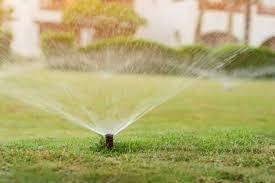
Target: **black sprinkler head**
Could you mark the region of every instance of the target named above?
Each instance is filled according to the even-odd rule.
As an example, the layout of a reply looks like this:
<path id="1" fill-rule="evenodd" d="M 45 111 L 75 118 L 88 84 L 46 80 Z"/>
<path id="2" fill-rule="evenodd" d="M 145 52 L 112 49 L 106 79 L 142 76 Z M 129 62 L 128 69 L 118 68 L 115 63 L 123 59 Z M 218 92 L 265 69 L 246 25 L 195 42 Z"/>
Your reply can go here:
<path id="1" fill-rule="evenodd" d="M 114 144 L 113 139 L 114 136 L 111 134 L 107 134 L 105 135 L 106 141 L 106 146 L 108 150 L 109 148 L 109 150 L 113 149 Z"/>

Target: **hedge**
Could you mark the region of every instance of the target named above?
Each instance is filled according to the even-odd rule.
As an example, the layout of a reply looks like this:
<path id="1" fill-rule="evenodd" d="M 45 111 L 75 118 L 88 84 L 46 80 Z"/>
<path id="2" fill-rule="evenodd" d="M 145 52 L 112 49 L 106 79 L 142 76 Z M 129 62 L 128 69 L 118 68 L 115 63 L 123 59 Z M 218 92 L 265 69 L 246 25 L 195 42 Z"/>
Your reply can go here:
<path id="1" fill-rule="evenodd" d="M 240 69 L 259 68 L 271 66 L 275 66 L 275 52 L 265 48 L 257 48 L 245 46 L 225 46 L 220 48 L 212 49 L 199 45 L 185 46 L 177 49 L 152 41 L 140 39 L 134 39 L 126 37 L 119 37 L 117 38 L 102 40 L 95 43 L 79 49 L 78 54 L 75 54 L 75 58 L 68 59 L 54 60 L 52 67 L 56 68 L 78 70 L 105 70 L 115 72 L 126 72 L 152 74 L 169 74 L 178 75 L 182 74 L 195 75 L 199 72 L 211 69 L 231 73 Z"/>
<path id="2" fill-rule="evenodd" d="M 13 37 L 12 38 L 12 33 L 10 31 L 0 28 L 0 65 L 4 63 L 5 62 L 11 62 L 11 45 Z"/>
<path id="3" fill-rule="evenodd" d="M 232 45 L 217 49 L 213 51 L 218 58 L 219 62 L 224 64 L 223 69 L 227 74 L 232 75 L 236 77 L 255 78 L 260 78 L 275 77 L 275 52 L 268 48 L 261 47 L 257 48 L 258 47 L 240 46 Z"/>
<path id="4" fill-rule="evenodd" d="M 232 46 L 227 46 L 217 49 L 213 50 L 214 53 L 217 57 L 220 62 L 225 62 L 224 70 L 229 71 L 233 71 L 239 69 L 249 69 L 259 67 L 275 66 L 275 52 L 267 48 L 259 47 L 260 48 L 245 46 L 238 46 L 230 45 Z"/>
<path id="5" fill-rule="evenodd" d="M 100 41 L 94 44 L 88 46 L 84 48 L 80 49 L 80 52 L 85 54 L 89 61 L 93 62 L 94 69 L 111 70 L 115 72 L 121 72 L 146 73 L 148 74 L 153 73 L 157 73 L 161 74 L 165 73 L 169 73 L 172 68 L 172 64 L 176 63 L 176 60 L 180 59 L 180 55 L 179 51 L 158 43 L 151 41 L 139 39 L 133 39 L 125 37 L 117 37 L 119 38 L 108 39 Z"/>
<path id="6" fill-rule="evenodd" d="M 40 38 L 41 43 L 41 47 L 42 51 L 45 55 L 50 57 L 53 56 L 63 56 L 69 52 L 69 51 L 73 50 L 74 46 L 75 38 L 73 33 L 69 32 L 59 32 L 51 31 L 47 31 L 42 33 Z"/>
<path id="7" fill-rule="evenodd" d="M 108 38 L 116 36 L 129 36 L 134 35 L 139 26 L 145 24 L 145 19 L 139 16 L 135 11 L 133 7 L 112 1 L 92 0 L 79 0 L 74 2 L 69 6 L 65 6 L 63 13 L 63 23 L 74 27 L 83 25 L 89 25 L 93 27 L 94 33 L 95 38 Z"/>
<path id="8" fill-rule="evenodd" d="M 10 48 L 13 37 L 12 38 L 12 33 L 10 31 L 0 28 L 0 55 L 3 56 L 7 55 L 9 54 L 11 49 Z"/>

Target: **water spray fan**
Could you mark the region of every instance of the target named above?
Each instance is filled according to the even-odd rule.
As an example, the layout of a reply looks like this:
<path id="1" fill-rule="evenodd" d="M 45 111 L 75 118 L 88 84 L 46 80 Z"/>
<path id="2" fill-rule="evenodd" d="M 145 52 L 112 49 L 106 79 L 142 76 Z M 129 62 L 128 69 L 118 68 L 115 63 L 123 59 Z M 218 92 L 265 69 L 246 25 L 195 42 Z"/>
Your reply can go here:
<path id="1" fill-rule="evenodd" d="M 152 110 L 174 97 L 202 77 L 206 77 L 206 73 L 212 73 L 218 69 L 231 62 L 235 56 L 245 50 L 238 50 L 230 57 L 222 63 L 218 62 L 209 54 L 204 52 L 191 63 L 180 60 L 175 60 L 179 58 L 178 53 L 157 44 L 134 41 L 121 41 L 118 45 L 111 47 L 109 42 L 105 46 L 101 44 L 93 50 L 93 54 L 88 54 L 90 50 L 86 50 L 87 53 L 80 56 L 75 54 L 72 55 L 68 54 L 47 58 L 49 63 L 58 65 L 39 65 L 39 67 L 29 67 L 25 70 L 21 67 L 22 72 L 17 72 L 7 77 L 1 77 L 0 84 L 1 89 L 0 93 L 45 111 L 59 116 L 68 121 L 81 126 L 105 137 L 105 144 L 106 148 L 111 150 L 114 146 L 114 136 L 122 131 Z"/>

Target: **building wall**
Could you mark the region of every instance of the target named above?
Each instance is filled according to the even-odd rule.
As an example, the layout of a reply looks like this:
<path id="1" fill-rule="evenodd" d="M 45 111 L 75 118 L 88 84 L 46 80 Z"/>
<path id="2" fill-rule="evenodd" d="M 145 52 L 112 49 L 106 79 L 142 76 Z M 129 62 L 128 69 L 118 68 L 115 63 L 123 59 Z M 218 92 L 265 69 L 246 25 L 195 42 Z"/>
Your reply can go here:
<path id="1" fill-rule="evenodd" d="M 177 45 L 177 42 L 173 36 L 176 31 L 179 31 L 182 37 L 182 44 L 189 44 L 193 43 L 196 24 L 197 21 L 198 9 L 197 1 L 193 0 L 185 1 L 159 0 L 136 0 L 135 5 L 138 12 L 145 17 L 148 21 L 147 27 L 140 29 L 138 33 L 140 37 L 155 39 L 171 45 Z M 253 8 L 251 35 L 251 44 L 256 46 L 262 43 L 271 36 L 275 36 L 275 16 L 261 15 L 257 14 L 256 7 Z M 208 11 L 205 16 L 202 31 L 206 33 L 214 31 L 226 31 L 227 19 L 227 15 L 225 12 L 217 11 Z M 244 38 L 244 18 L 242 14 L 236 13 L 234 17 L 234 29 L 233 31 L 236 37 L 242 42 Z M 272 4 L 275 6 L 275 0 L 263 0 L 268 4 Z"/>
<path id="2" fill-rule="evenodd" d="M 21 54 L 26 55 L 36 55 L 40 53 L 39 47 L 38 28 L 34 21 L 38 6 L 38 1 L 36 0 L 5 0 L 6 5 L 14 8 L 13 19 L 13 21 L 9 22 L 8 25 L 11 30 L 13 33 L 13 41 L 12 46 L 13 50 Z"/>
<path id="3" fill-rule="evenodd" d="M 172 0 L 135 0 L 134 5 L 138 13 L 139 13 L 148 20 L 147 25 L 144 27 L 140 28 L 136 36 L 139 37 L 156 40 L 176 47 L 181 41 L 181 44 L 189 44 L 193 43 L 195 35 L 194 36 L 197 19 L 198 11 L 197 1 L 191 0 L 179 2 Z M 9 24 L 14 34 L 14 40 L 12 46 L 15 51 L 27 55 L 37 55 L 40 53 L 39 46 L 39 28 L 36 23 L 38 21 L 44 21 L 61 22 L 61 13 L 58 11 L 52 11 L 40 10 L 38 0 L 6 0 L 6 3 L 15 8 L 15 19 Z M 256 10 L 254 7 L 253 12 L 253 18 L 251 36 L 251 45 L 259 45 L 270 37 L 275 35 L 275 16 L 263 16 L 256 14 Z M 227 18 L 226 13 L 212 11 L 207 13 L 204 19 L 203 32 L 205 33 L 213 31 L 225 31 Z M 234 34 L 239 40 L 243 40 L 244 28 L 244 19 L 242 14 L 235 14 L 234 21 Z M 181 40 L 176 39 L 180 36 Z M 85 35 L 82 37 L 90 37 Z M 265 0 L 268 1 L 275 1 L 273 0 Z"/>

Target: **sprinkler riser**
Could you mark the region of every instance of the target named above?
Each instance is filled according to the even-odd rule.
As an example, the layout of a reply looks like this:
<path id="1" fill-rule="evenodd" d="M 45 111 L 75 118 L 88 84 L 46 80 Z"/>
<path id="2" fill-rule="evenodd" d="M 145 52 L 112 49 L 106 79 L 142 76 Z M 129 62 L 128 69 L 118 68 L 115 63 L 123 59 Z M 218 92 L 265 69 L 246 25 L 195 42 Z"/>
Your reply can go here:
<path id="1" fill-rule="evenodd" d="M 112 148 L 113 150 L 114 142 L 113 138 L 114 138 L 113 134 L 107 134 L 105 135 L 106 141 L 106 145 L 107 149 L 111 150 Z"/>

